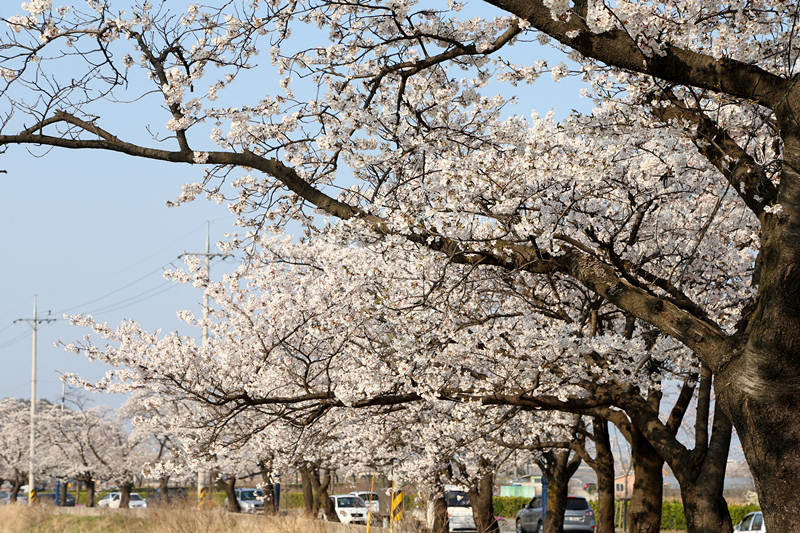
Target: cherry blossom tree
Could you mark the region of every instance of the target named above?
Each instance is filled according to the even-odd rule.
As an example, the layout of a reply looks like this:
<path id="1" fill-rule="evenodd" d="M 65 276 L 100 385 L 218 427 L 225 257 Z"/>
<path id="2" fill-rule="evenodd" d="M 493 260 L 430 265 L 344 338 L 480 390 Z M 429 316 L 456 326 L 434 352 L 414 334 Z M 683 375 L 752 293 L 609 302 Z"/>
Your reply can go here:
<path id="1" fill-rule="evenodd" d="M 10 501 L 15 503 L 20 487 L 25 481 L 29 463 L 29 435 L 30 425 L 29 404 L 21 400 L 9 398 L 0 401 L 0 466 L 2 470 L 2 478 L 11 482 Z"/>
<path id="2" fill-rule="evenodd" d="M 755 478 L 769 529 L 789 530 L 799 511 L 794 487 L 800 468 L 800 445 L 793 400 L 798 378 L 798 246 L 800 129 L 795 120 L 800 91 L 795 84 L 798 53 L 795 4 L 778 0 L 732 5 L 711 0 L 683 2 L 513 1 L 419 7 L 411 1 L 330 3 L 322 1 L 227 4 L 175 14 L 146 2 L 124 13 L 101 1 L 68 9 L 43 0 L 25 3 L 23 15 L 8 18 L 3 50 L 4 95 L 14 112 L 5 121 L 0 143 L 108 150 L 132 156 L 205 166 L 204 179 L 185 188 L 177 204 L 204 192 L 224 202 L 224 181 L 238 194 L 230 206 L 252 230 L 240 238 L 247 245 L 265 227 L 297 218 L 314 234 L 314 208 L 338 219 L 356 240 L 403 240 L 423 253 L 479 270 L 517 277 L 535 297 L 545 286 L 557 305 L 562 286 L 588 292 L 608 307 L 694 352 L 718 382 L 718 406 L 736 427 Z M 504 115 L 511 92 L 499 91 L 490 81 L 524 87 L 548 71 L 557 80 L 574 73 L 583 77 L 597 109 L 562 120 Z M 123 138 L 123 129 L 93 110 L 105 97 L 165 106 L 165 130 L 149 144 Z M 266 47 L 281 86 L 246 103 L 225 101 L 225 89 L 242 80 Z M 571 62 L 552 66 L 528 57 L 539 52 L 532 38 L 566 52 Z M 206 124 L 215 148 L 194 140 Z M 485 10 L 477 18 L 468 11 L 476 5 Z M 550 300 L 542 314 L 559 312 Z M 292 38 L 301 28 L 314 38 Z"/>

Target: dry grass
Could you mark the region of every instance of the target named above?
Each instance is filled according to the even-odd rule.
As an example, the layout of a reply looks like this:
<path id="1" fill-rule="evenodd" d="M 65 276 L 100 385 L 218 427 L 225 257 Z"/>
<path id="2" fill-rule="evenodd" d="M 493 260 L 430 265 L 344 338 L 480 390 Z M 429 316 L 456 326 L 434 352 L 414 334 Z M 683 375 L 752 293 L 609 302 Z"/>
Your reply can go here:
<path id="1" fill-rule="evenodd" d="M 141 532 L 164 533 L 328 533 L 364 533 L 365 527 L 326 523 L 292 515 L 271 517 L 239 515 L 229 513 L 219 508 L 211 509 L 181 508 L 155 509 L 137 513 L 115 510 L 95 510 L 85 509 L 86 514 L 75 514 L 63 512 L 55 508 L 29 507 L 21 505 L 0 506 L 0 533 L 137 533 Z M 394 528 L 397 533 L 416 533 L 416 528 L 399 526 Z M 372 526 L 372 533 L 381 533 L 389 530 Z M 75 513 L 82 512 L 79 507 Z"/>

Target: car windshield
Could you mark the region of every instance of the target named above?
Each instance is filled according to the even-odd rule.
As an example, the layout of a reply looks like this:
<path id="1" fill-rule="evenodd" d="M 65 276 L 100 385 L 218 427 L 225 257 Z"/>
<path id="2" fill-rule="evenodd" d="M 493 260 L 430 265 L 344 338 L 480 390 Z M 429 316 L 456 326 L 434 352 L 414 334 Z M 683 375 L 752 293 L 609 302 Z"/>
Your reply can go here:
<path id="1" fill-rule="evenodd" d="M 359 493 L 357 496 L 361 498 L 362 500 L 367 501 L 376 501 L 380 500 L 378 494 L 374 493 L 368 493 L 364 492 L 366 493 Z"/>
<path id="2" fill-rule="evenodd" d="M 249 490 L 244 490 L 240 491 L 239 495 L 239 499 L 243 501 L 249 501 L 256 500 L 257 498 L 256 491 L 252 489 L 247 489 Z"/>
<path id="3" fill-rule="evenodd" d="M 471 507 L 471 502 L 469 497 L 467 493 L 463 491 L 448 491 L 446 494 L 446 499 L 447 507 Z"/>
<path id="4" fill-rule="evenodd" d="M 567 505 L 566 510 L 585 510 L 590 508 L 586 499 L 578 497 L 569 497 L 567 500 Z"/>
<path id="5" fill-rule="evenodd" d="M 337 497 L 337 503 L 338 507 L 342 508 L 349 507 L 364 507 L 365 503 L 359 497 L 355 496 L 347 496 L 343 497 Z"/>
<path id="6" fill-rule="evenodd" d="M 143 500 L 139 494 L 133 493 L 131 494 L 130 495 L 130 500 L 135 501 Z"/>

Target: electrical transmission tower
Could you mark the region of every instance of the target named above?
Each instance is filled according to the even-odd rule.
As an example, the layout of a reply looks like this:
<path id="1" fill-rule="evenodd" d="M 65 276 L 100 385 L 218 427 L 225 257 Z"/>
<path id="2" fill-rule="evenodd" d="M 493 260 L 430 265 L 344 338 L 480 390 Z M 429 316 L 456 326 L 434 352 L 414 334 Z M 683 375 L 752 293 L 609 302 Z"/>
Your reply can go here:
<path id="1" fill-rule="evenodd" d="M 35 433 L 36 399 L 37 353 L 37 333 L 39 324 L 56 322 L 56 318 L 39 318 L 37 312 L 37 296 L 34 294 L 33 311 L 33 318 L 20 318 L 14 321 L 14 323 L 25 322 L 32 326 L 32 358 L 30 412 L 30 438 L 29 461 L 28 488 L 28 502 L 30 506 L 35 502 L 34 467 Z M 49 317 L 50 311 L 47 312 Z"/>
<path id="2" fill-rule="evenodd" d="M 207 221 L 207 227 L 205 245 L 205 252 L 185 252 L 177 257 L 180 259 L 187 256 L 203 257 L 205 261 L 205 267 L 207 276 L 210 282 L 211 277 L 210 270 L 210 263 L 212 258 L 222 258 L 223 260 L 233 256 L 230 254 L 212 253 L 210 249 L 210 221 Z M 203 495 L 202 487 L 207 486 L 210 492 L 213 490 L 211 477 L 210 473 L 204 472 L 198 472 L 197 481 L 197 485 L 198 501 L 202 503 Z M 208 330 L 207 323 L 209 303 L 208 293 L 204 290 L 203 304 L 202 348 L 205 349 L 208 341 Z"/>

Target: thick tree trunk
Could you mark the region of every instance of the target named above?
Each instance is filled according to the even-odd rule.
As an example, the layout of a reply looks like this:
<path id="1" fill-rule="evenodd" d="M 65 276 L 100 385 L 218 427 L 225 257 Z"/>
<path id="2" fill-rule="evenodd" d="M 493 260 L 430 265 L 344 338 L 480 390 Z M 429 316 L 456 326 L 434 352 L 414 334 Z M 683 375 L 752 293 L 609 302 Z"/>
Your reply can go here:
<path id="1" fill-rule="evenodd" d="M 614 521 L 615 505 L 614 480 L 614 459 L 611 448 L 607 421 L 599 417 L 594 417 L 592 422 L 593 428 L 593 439 L 595 444 L 596 456 L 591 465 L 597 475 L 598 510 L 596 516 L 596 533 L 615 533 Z"/>
<path id="2" fill-rule="evenodd" d="M 10 495 L 10 502 L 14 503 L 17 501 L 22 479 L 21 473 L 16 469 L 14 469 L 14 478 Z"/>
<path id="3" fill-rule="evenodd" d="M 477 529 L 478 533 L 499 533 L 499 525 L 494 514 L 493 503 L 494 473 L 488 470 L 474 485 L 470 487 L 469 494 L 472 505 L 473 516 Z"/>
<path id="4" fill-rule="evenodd" d="M 59 500 L 56 504 L 63 507 L 66 506 L 67 498 L 68 485 L 67 480 L 61 480 L 59 495 Z"/>
<path id="5" fill-rule="evenodd" d="M 449 523 L 447 511 L 447 503 L 443 489 L 435 494 L 432 501 L 433 515 L 431 533 L 449 533 Z"/>
<path id="6" fill-rule="evenodd" d="M 698 398 L 698 419 L 695 427 L 700 429 L 696 433 L 692 465 L 675 464 L 674 460 L 669 463 L 679 479 L 688 533 L 732 533 L 732 523 L 727 504 L 723 495 L 725 474 L 732 432 L 732 425 L 730 420 L 720 408 L 715 412 L 710 441 L 707 446 L 703 446 L 708 436 L 707 428 L 700 425 L 701 419 L 709 420 L 710 390 L 705 395 L 702 386 Z"/>
<path id="7" fill-rule="evenodd" d="M 568 485 L 571 478 L 580 465 L 581 461 L 580 457 L 577 453 L 570 459 L 571 450 L 554 450 L 543 453 L 539 464 L 547 483 L 547 500 L 545 512 L 544 533 L 562 533 L 568 493 Z"/>
<path id="8" fill-rule="evenodd" d="M 304 508 L 304 512 L 306 516 L 315 517 L 317 508 L 314 501 L 312 477 L 313 475 L 311 467 L 305 466 L 300 469 L 301 477 Z"/>
<path id="9" fill-rule="evenodd" d="M 121 484 L 120 491 L 120 508 L 125 509 L 129 508 L 130 500 L 130 494 L 133 488 L 133 483 L 129 482 L 125 482 Z"/>
<path id="10" fill-rule="evenodd" d="M 632 461 L 634 469 L 634 484 L 628 514 L 628 533 L 660 533 L 663 487 L 663 476 L 662 469 L 665 462 L 645 437 L 636 427 L 631 427 L 631 437 Z"/>
<path id="11" fill-rule="evenodd" d="M 761 247 L 757 263 L 758 294 L 755 307 L 746 326 L 747 341 L 744 348 L 722 357 L 720 367 L 715 369 L 718 384 L 718 400 L 734 424 L 754 479 L 767 530 L 772 532 L 795 531 L 800 523 L 800 500 L 797 496 L 797 488 L 800 477 L 800 426 L 796 417 L 800 409 L 800 256 L 800 128 L 797 122 L 797 112 L 800 108 L 800 92 L 796 88 L 784 96 L 776 112 L 783 142 L 783 159 L 779 189 L 779 215 L 761 215 Z"/>
<path id="12" fill-rule="evenodd" d="M 90 477 L 84 479 L 84 482 L 87 488 L 87 507 L 95 507 L 96 502 L 95 501 L 95 495 L 96 485 L 94 479 Z"/>
<path id="13" fill-rule="evenodd" d="M 339 522 L 339 519 L 334 504 L 329 496 L 328 489 L 332 479 L 332 473 L 329 469 L 325 469 L 318 467 L 313 468 L 311 479 L 314 495 L 315 516 L 321 513 L 323 518 L 329 521 Z M 320 470 L 325 472 L 320 479 L 319 475 Z"/>
<path id="14" fill-rule="evenodd" d="M 544 533 L 562 533 L 566 508 L 566 503 L 568 492 L 568 484 L 569 478 L 563 479 L 554 479 L 548 478 L 547 485 L 547 498 L 544 525 Z"/>
<path id="15" fill-rule="evenodd" d="M 800 500 L 797 496 L 797 488 L 800 477 L 800 426 L 796 416 L 800 409 L 800 396 L 783 396 L 773 399 L 757 399 L 732 391 L 723 391 L 718 396 L 718 402 L 723 404 L 727 413 L 731 414 L 754 480 L 767 531 L 796 531 L 800 525 Z M 800 360 L 799 354 L 795 359 Z"/>
<path id="16" fill-rule="evenodd" d="M 708 487 L 701 481 L 693 486 L 685 488 L 681 487 L 681 493 L 684 506 L 684 513 L 686 520 L 688 533 L 733 533 L 732 524 L 726 501 L 721 494 L 715 494 L 712 488 Z"/>
<path id="17" fill-rule="evenodd" d="M 161 505 L 168 505 L 170 502 L 168 491 L 168 487 L 169 477 L 161 477 L 159 480 L 159 489 L 161 501 L 158 503 Z"/>
<path id="18" fill-rule="evenodd" d="M 264 501 L 264 512 L 265 516 L 274 515 L 277 511 L 275 499 L 275 487 L 272 478 L 272 470 L 270 461 L 260 461 L 259 465 L 261 473 L 263 485 Z"/>
<path id="19" fill-rule="evenodd" d="M 226 481 L 221 478 L 217 480 L 217 484 L 225 493 L 227 500 L 227 509 L 228 511 L 237 513 L 241 511 L 235 492 L 235 487 L 236 477 L 232 475 L 228 481 Z"/>

